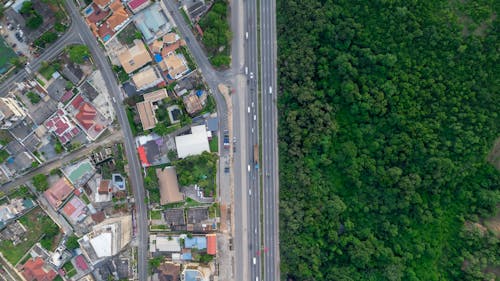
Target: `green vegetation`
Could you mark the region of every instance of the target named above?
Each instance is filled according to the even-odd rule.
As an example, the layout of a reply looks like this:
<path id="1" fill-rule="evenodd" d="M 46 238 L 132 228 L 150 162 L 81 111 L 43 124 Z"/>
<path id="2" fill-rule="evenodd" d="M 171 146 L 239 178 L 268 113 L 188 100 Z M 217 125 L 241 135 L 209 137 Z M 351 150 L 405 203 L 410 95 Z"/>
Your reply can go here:
<path id="1" fill-rule="evenodd" d="M 9 154 L 5 149 L 1 149 L 3 150 L 0 150 L 0 163 L 2 163 L 9 158 L 10 155 Z"/>
<path id="2" fill-rule="evenodd" d="M 183 46 L 179 48 L 175 51 L 183 55 L 186 60 L 187 64 L 189 69 L 192 70 L 196 69 L 196 64 L 192 56 L 186 47 Z"/>
<path id="3" fill-rule="evenodd" d="M 132 108 L 128 107 L 126 107 L 126 111 L 127 117 L 131 130 L 132 134 L 135 136 L 139 135 L 138 134 L 138 129 L 136 124 L 134 120 L 134 112 Z"/>
<path id="4" fill-rule="evenodd" d="M 203 43 L 212 58 L 210 60 L 213 65 L 220 68 L 221 66 L 228 67 L 230 63 L 229 51 L 229 46 L 232 35 L 229 26 L 227 15 L 228 11 L 227 2 L 224 0 L 216 0 L 209 12 L 200 20 L 199 24 L 202 29 L 204 34 L 202 40 Z"/>
<path id="5" fill-rule="evenodd" d="M 32 180 L 33 184 L 39 192 L 43 192 L 48 189 L 49 185 L 48 183 L 47 176 L 44 174 L 38 174 L 34 176 L 33 176 Z"/>
<path id="6" fill-rule="evenodd" d="M 68 51 L 70 61 L 77 64 L 83 64 L 87 58 L 88 59 L 90 56 L 90 52 L 87 46 L 83 45 L 73 45 L 69 47 L 67 47 L 67 53 Z"/>
<path id="7" fill-rule="evenodd" d="M 34 45 L 40 48 L 45 48 L 46 45 L 55 42 L 58 38 L 58 37 L 57 33 L 50 31 L 48 31 L 44 33 L 38 38 L 34 41 Z"/>
<path id="8" fill-rule="evenodd" d="M 40 239 L 42 235 L 46 235 L 44 238 L 54 233 L 54 228 L 58 234 L 58 230 L 57 225 L 38 207 L 19 219 L 20 223 L 26 227 L 27 231 L 22 242 L 14 246 L 11 240 L 6 240 L 0 241 L 0 251 L 3 255 L 11 264 L 15 265 L 30 248 Z"/>
<path id="9" fill-rule="evenodd" d="M 158 182 L 158 178 L 156 174 L 156 168 L 152 167 L 148 167 L 146 170 L 146 175 L 144 178 L 144 186 L 147 191 L 148 190 L 150 203 L 160 203 L 160 195 Z"/>
<path id="10" fill-rule="evenodd" d="M 162 215 L 161 212 L 162 211 L 150 211 L 150 213 L 151 219 L 156 220 L 161 220 Z"/>
<path id="11" fill-rule="evenodd" d="M 59 62 L 51 62 L 49 65 L 49 62 L 45 61 L 43 61 L 39 70 L 38 71 L 46 80 L 50 80 L 52 78 L 52 74 L 57 71 L 61 69 L 61 66 Z"/>
<path id="12" fill-rule="evenodd" d="M 156 268 L 160 266 L 164 259 L 164 257 L 160 256 L 158 257 L 156 257 L 149 260 L 148 263 L 151 271 Z"/>
<path id="13" fill-rule="evenodd" d="M 39 95 L 35 93 L 30 91 L 26 95 L 28 99 L 29 99 L 32 104 L 36 104 L 40 102 L 41 100 L 40 96 Z"/>
<path id="14" fill-rule="evenodd" d="M 74 235 L 69 236 L 66 242 L 66 246 L 68 250 L 73 250 L 80 247 L 78 241 L 78 237 L 73 234 Z"/>
<path id="15" fill-rule="evenodd" d="M 465 8 L 469 13 L 484 12 L 482 19 L 499 13 L 480 3 L 493 1 L 450 1 L 436 0 L 414 1 L 355 1 L 280 0 L 277 4 L 277 30 L 279 46 L 279 83 L 280 223 L 281 272 L 284 280 L 490 280 L 495 278 L 486 270 L 500 266 L 499 241 L 491 233 L 469 225 L 493 214 L 500 199 L 500 177 L 498 171 L 484 161 L 500 129 L 500 105 L 498 69 L 498 18 L 480 34 L 464 34 L 452 6 L 467 2 L 476 8 Z"/>
<path id="16" fill-rule="evenodd" d="M 69 260 L 68 262 L 63 265 L 63 268 L 66 274 L 66 276 L 70 278 L 77 274 L 77 272 L 73 265 Z"/>
<path id="17" fill-rule="evenodd" d="M 11 64 L 12 64 L 11 60 L 16 57 L 16 55 L 14 51 L 8 46 L 3 37 L 1 38 L 0 39 L 0 73 L 2 73 L 6 71 L 10 63 Z"/>
<path id="18" fill-rule="evenodd" d="M 218 137 L 215 135 L 213 135 L 211 140 L 209 142 L 210 151 L 213 152 L 218 152 Z"/>
<path id="19" fill-rule="evenodd" d="M 63 152 L 64 150 L 64 148 L 62 144 L 58 138 L 55 138 L 55 142 L 54 149 L 57 154 L 59 154 Z"/>
<path id="20" fill-rule="evenodd" d="M 115 65 L 113 65 L 112 69 L 116 74 L 121 84 L 129 80 L 130 79 L 128 74 L 124 71 L 123 67 Z"/>
<path id="21" fill-rule="evenodd" d="M 34 10 L 33 5 L 31 1 L 24 1 L 21 8 L 19 11 L 26 19 L 26 26 L 30 29 L 36 29 L 42 25 L 43 23 L 43 19 L 41 15 L 36 11 Z"/>
<path id="22" fill-rule="evenodd" d="M 8 193 L 8 197 L 13 198 L 26 198 L 35 199 L 35 197 L 30 191 L 28 187 L 24 185 L 21 186 L 13 191 L 9 194 Z"/>
<path id="23" fill-rule="evenodd" d="M 215 196 L 216 190 L 216 171 L 217 155 L 206 152 L 204 152 L 200 155 L 196 156 L 190 156 L 183 159 L 172 162 L 172 165 L 176 167 L 179 183 L 181 186 L 185 186 L 197 184 L 203 189 L 205 196 Z"/>

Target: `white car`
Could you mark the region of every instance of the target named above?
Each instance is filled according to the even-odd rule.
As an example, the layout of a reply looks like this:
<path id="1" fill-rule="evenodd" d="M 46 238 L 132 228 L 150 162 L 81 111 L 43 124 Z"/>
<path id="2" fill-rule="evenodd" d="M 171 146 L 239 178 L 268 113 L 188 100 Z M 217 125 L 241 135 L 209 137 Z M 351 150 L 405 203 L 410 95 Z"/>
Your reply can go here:
<path id="1" fill-rule="evenodd" d="M 269 86 L 269 94 L 272 94 L 272 86 Z"/>
<path id="2" fill-rule="evenodd" d="M 254 76 L 253 72 L 250 72 L 250 79 L 253 79 L 254 77 Z"/>
<path id="3" fill-rule="evenodd" d="M 252 109 L 254 106 L 254 102 L 251 103 Z"/>
<path id="4" fill-rule="evenodd" d="M 250 112 L 250 108 L 249 106 L 247 111 L 248 111 L 249 114 Z"/>
<path id="5" fill-rule="evenodd" d="M 248 166 L 247 169 L 248 167 L 248 172 L 252 171 L 251 170 L 251 168 L 249 164 Z"/>
<path id="6" fill-rule="evenodd" d="M 248 75 L 248 67 L 245 67 L 245 75 Z"/>
<path id="7" fill-rule="evenodd" d="M 256 118 L 256 115 L 254 115 L 253 119 L 255 122 Z"/>
<path id="8" fill-rule="evenodd" d="M 248 39 L 248 32 L 246 32 L 245 35 L 245 39 Z"/>
<path id="9" fill-rule="evenodd" d="M 253 257 L 253 262 L 254 266 L 256 263 L 256 259 L 257 258 Z"/>
<path id="10" fill-rule="evenodd" d="M 253 195 L 252 194 L 251 189 L 249 189 L 249 196 Z"/>

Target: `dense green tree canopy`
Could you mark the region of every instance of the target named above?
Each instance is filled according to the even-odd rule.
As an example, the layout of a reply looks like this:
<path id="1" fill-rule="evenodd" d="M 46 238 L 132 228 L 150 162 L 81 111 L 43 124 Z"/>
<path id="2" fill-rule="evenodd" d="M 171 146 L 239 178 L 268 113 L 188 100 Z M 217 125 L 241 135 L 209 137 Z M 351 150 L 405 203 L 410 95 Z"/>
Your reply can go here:
<path id="1" fill-rule="evenodd" d="M 283 279 L 300 280 L 483 280 L 487 274 L 486 268 L 500 265 L 499 242 L 491 233 L 478 231 L 482 227 L 465 227 L 469 223 L 493 214 L 500 199 L 500 175 L 485 159 L 500 131 L 500 108 L 498 60 L 498 21 L 493 14 L 498 12 L 492 1 L 394 0 L 363 1 L 359 0 L 278 0 L 277 4 L 278 20 L 279 70 L 280 209 L 280 243 Z"/>

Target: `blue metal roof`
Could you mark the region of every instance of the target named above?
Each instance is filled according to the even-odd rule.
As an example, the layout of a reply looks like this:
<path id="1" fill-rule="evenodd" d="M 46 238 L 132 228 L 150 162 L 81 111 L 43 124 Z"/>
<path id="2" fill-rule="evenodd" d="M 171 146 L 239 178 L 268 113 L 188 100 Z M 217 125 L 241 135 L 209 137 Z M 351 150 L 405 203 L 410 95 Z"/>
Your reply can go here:
<path id="1" fill-rule="evenodd" d="M 185 246 L 185 248 L 189 248 L 206 249 L 207 244 L 206 237 L 194 237 L 192 238 L 186 238 L 184 242 Z"/>

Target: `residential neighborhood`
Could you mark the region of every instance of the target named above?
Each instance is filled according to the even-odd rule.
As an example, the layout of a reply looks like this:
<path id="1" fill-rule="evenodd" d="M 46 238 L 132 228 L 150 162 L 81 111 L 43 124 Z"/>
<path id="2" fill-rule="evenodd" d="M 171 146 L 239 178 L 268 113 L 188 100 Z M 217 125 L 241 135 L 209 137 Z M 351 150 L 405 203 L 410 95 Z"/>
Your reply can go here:
<path id="1" fill-rule="evenodd" d="M 117 123 L 115 106 L 118 101 L 109 93 L 105 76 L 86 46 L 76 44 L 64 48 L 21 81 L 17 81 L 0 100 L 0 184 L 12 187 L 0 193 L 0 272 L 5 273 L 7 280 L 139 280 L 137 239 L 139 228 L 136 201 L 129 176 L 130 170 L 122 130 Z M 216 180 L 218 157 L 218 120 L 214 98 L 188 50 L 188 44 L 177 30 L 173 17 L 163 3 L 144 0 L 121 1 L 95 0 L 79 6 L 82 18 L 94 37 L 99 41 L 111 63 L 114 74 L 120 83 L 123 103 L 134 138 L 135 149 L 143 169 L 149 232 L 147 248 L 149 280 L 213 280 L 217 278 L 217 233 L 220 226 L 220 212 L 217 205 Z M 20 18 L 23 2 L 16 1 L 13 9 L 8 9 L 9 18 Z M 30 48 L 25 52 L 28 57 L 42 54 L 43 50 Z M 56 18 L 54 25 L 69 24 L 61 18 Z M 39 2 L 33 2 L 33 9 L 38 13 Z M 44 47 L 49 49 L 52 42 L 45 42 Z M 65 13 L 62 1 L 57 6 Z"/>

